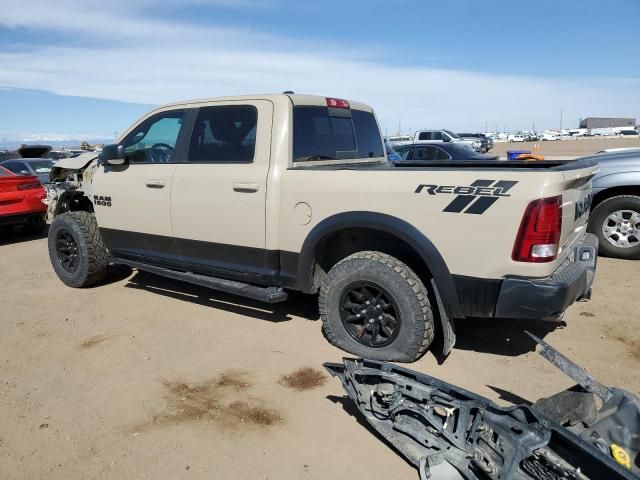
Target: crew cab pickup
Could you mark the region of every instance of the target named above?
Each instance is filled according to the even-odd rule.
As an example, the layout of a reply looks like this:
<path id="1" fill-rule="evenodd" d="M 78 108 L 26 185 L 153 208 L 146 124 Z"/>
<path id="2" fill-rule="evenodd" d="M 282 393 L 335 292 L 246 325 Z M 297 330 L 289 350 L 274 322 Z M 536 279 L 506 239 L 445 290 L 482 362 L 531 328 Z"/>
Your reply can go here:
<path id="1" fill-rule="evenodd" d="M 52 172 L 47 198 L 50 219 L 49 252 L 54 271 L 67 286 L 82 287 L 98 283 L 109 263 L 119 263 L 164 276 L 267 302 L 285 301 L 290 290 L 319 294 L 319 310 L 327 340 L 349 352 L 379 360 L 412 361 L 424 354 L 434 336 L 435 322 L 441 322 L 447 353 L 455 340 L 452 320 L 467 317 L 490 317 L 544 319 L 558 317 L 574 301 L 588 298 L 595 271 L 597 240 L 586 232 L 592 177 L 598 169 L 596 161 L 550 162 L 444 162 L 398 168 L 386 160 L 382 136 L 371 106 L 341 99 L 287 93 L 283 94 L 231 97 L 176 103 L 157 108 L 136 122 L 98 156 L 91 154 L 59 161 Z"/>

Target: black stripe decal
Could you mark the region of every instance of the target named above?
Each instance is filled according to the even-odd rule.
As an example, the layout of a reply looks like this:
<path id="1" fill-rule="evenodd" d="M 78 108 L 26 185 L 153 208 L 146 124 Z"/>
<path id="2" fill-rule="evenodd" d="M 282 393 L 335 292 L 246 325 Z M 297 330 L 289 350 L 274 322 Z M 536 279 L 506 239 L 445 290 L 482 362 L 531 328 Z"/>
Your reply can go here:
<path id="1" fill-rule="evenodd" d="M 459 213 L 471 203 L 476 197 L 472 195 L 460 195 L 456 197 L 449 205 L 448 204 L 442 212 Z"/>
<path id="2" fill-rule="evenodd" d="M 459 195 L 454 198 L 454 200 L 444 208 L 443 212 L 454 213 L 459 213 L 471 203 L 476 197 L 473 195 Z M 491 185 L 495 180 L 480 179 L 473 182 L 470 186 L 477 187 L 486 187 Z"/>
<path id="3" fill-rule="evenodd" d="M 482 214 L 492 205 L 500 198 L 498 197 L 480 197 L 463 213 L 470 214 Z"/>
<path id="4" fill-rule="evenodd" d="M 502 180 L 497 182 L 494 186 L 494 187 L 498 188 L 502 188 L 502 193 L 505 193 L 518 183 L 517 181 L 512 181 Z"/>
<path id="5" fill-rule="evenodd" d="M 481 179 L 474 181 L 471 185 L 471 186 L 484 187 L 489 186 L 496 180 L 488 180 Z"/>

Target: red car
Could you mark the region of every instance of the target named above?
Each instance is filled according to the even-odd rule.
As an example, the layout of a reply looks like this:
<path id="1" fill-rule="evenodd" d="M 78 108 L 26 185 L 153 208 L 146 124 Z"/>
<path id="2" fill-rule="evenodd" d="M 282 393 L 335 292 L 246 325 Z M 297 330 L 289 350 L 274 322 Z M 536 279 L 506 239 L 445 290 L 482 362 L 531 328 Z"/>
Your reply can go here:
<path id="1" fill-rule="evenodd" d="M 47 206 L 41 202 L 45 197 L 45 191 L 36 176 L 17 175 L 0 166 L 0 228 L 20 226 L 28 233 L 41 233 L 46 227 L 45 217 Z"/>

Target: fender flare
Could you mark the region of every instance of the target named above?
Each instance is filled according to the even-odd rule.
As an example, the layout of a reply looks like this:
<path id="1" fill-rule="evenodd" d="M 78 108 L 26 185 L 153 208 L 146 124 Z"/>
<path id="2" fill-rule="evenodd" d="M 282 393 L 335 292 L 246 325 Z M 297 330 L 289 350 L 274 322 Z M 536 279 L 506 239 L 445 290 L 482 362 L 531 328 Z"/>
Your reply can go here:
<path id="1" fill-rule="evenodd" d="M 415 250 L 430 271 L 442 301 L 442 305 L 450 319 L 463 317 L 453 279 L 443 258 L 433 243 L 410 223 L 393 216 L 381 213 L 362 211 L 352 211 L 337 214 L 326 218 L 313 227 L 305 239 L 300 253 L 297 270 L 297 276 L 301 289 L 306 292 L 311 292 L 313 288 L 313 268 L 319 243 L 330 235 L 341 230 L 349 228 L 365 228 L 382 231 L 393 235 L 402 240 Z"/>
<path id="2" fill-rule="evenodd" d="M 600 191 L 612 188 L 621 187 L 638 187 L 640 190 L 640 171 L 629 171 L 625 172 L 621 172 L 611 173 L 597 177 L 593 181 L 592 185 L 594 190 L 598 190 Z"/>

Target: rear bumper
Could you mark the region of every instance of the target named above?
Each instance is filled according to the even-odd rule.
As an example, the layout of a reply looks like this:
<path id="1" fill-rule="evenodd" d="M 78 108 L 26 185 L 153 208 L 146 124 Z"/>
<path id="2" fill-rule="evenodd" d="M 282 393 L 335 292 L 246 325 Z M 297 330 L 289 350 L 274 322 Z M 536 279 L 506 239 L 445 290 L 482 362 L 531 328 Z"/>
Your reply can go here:
<path id="1" fill-rule="evenodd" d="M 532 319 L 547 319 L 558 317 L 575 301 L 588 300 L 591 295 L 591 286 L 595 276 L 598 241 L 596 236 L 592 234 L 586 234 L 581 243 L 576 246 L 571 254 L 550 277 L 536 279 L 517 277 L 503 279 L 499 292 L 494 317 L 501 318 Z"/>
<path id="2" fill-rule="evenodd" d="M 511 277 L 500 279 L 487 279 L 454 275 L 453 279 L 463 316 L 471 318 L 545 319 L 556 318 L 564 312 L 569 305 L 576 301 L 589 299 L 596 268 L 598 240 L 593 234 L 585 234 L 584 238 L 573 250 L 569 256 L 551 276 L 545 278 Z"/>

